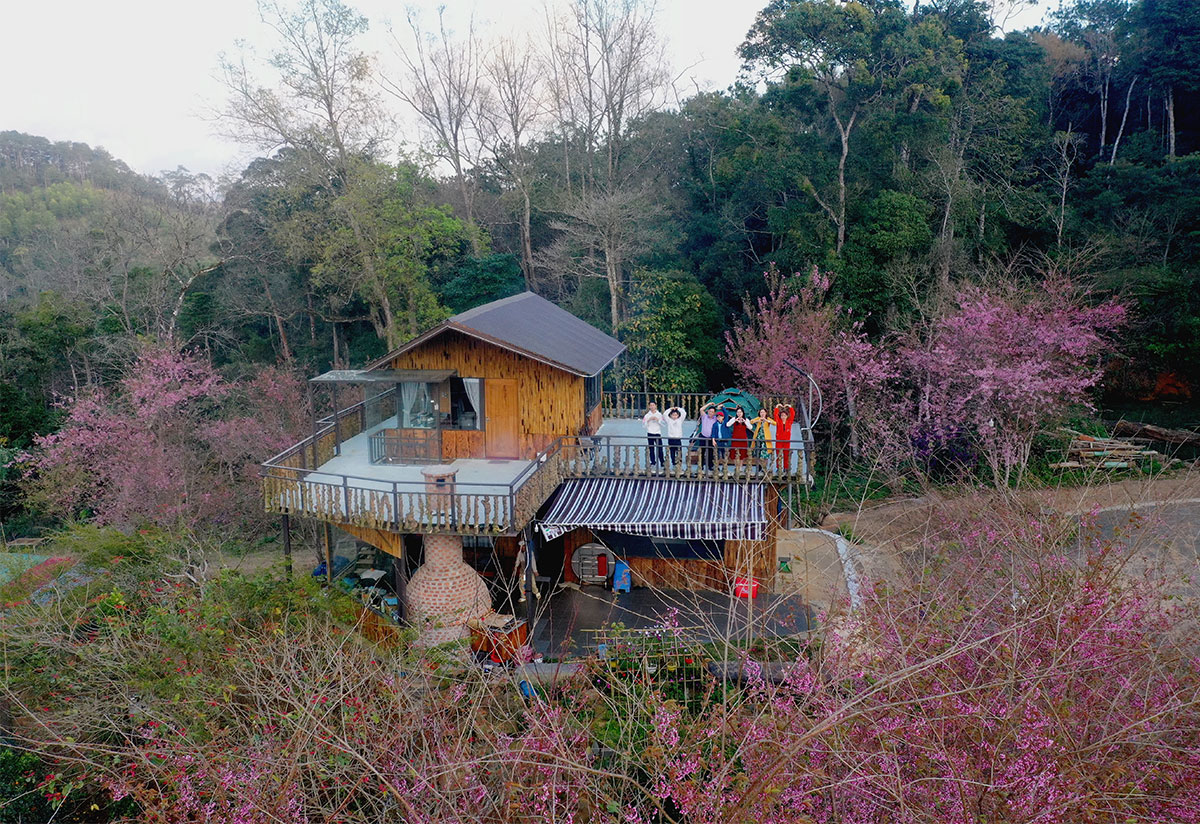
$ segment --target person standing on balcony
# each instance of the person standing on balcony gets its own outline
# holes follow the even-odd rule
[[[729,422],[730,417],[724,405],[716,409],[717,420],[714,424],[713,430],[716,449],[716,461],[723,461],[730,446],[731,430]]]
[[[749,455],[749,447],[751,432],[751,423],[745,416],[745,409],[738,405],[734,416],[729,423],[731,441],[730,458],[740,463],[748,459]]]
[[[686,411],[681,407],[676,406],[667,410],[664,423],[670,460],[670,465],[672,469],[680,468],[682,438],[683,434],[683,424],[686,419]]]
[[[792,426],[796,413],[794,407],[790,405],[776,404],[774,411],[774,418],[776,426],[775,440],[776,450],[778,460],[777,464],[781,471],[790,473],[790,454]]]
[[[648,449],[649,455],[648,460],[650,472],[655,473],[663,463],[662,428],[664,417],[657,407],[656,403],[650,402],[648,406],[648,410],[641,420],[647,433]]]
[[[774,422],[768,413],[766,409],[760,409],[758,416],[749,422],[754,426],[752,441],[752,453],[755,457],[766,461],[771,455],[774,440],[773,433]]]
[[[717,412],[715,404],[709,403],[700,412],[698,434],[700,442],[701,470],[712,470],[714,463],[714,454],[716,446],[715,431],[717,420]]]

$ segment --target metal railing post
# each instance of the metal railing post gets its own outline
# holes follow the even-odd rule
[[[393,522],[396,528],[399,529],[400,521],[400,509],[398,493],[398,485],[394,480],[392,484],[393,510]]]

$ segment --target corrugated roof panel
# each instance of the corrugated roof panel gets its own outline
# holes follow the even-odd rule
[[[667,538],[726,540],[762,540],[767,524],[763,484],[741,484],[694,480],[601,478],[564,480],[540,526],[546,539],[551,540],[577,527]]]

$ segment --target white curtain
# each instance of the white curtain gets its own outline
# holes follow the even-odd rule
[[[415,382],[404,382],[399,385],[400,389],[401,405],[399,425],[403,428],[411,428],[411,422],[413,415],[413,407],[419,392],[423,385]]]
[[[475,429],[483,429],[481,398],[482,380],[475,378],[463,378],[463,385],[475,415]]]

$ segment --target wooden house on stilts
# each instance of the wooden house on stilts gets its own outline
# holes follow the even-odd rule
[[[603,392],[604,375],[625,348],[620,342],[529,291],[458,314],[361,370],[335,370],[311,379],[313,389],[327,389],[333,408],[326,418],[314,415],[313,434],[263,465],[265,507],[283,516],[285,537],[293,517],[312,518],[387,553],[402,615],[430,643],[466,636],[466,623],[492,611],[497,595],[466,559],[478,557],[482,546],[493,561],[485,573],[531,583],[535,566],[542,576],[569,581],[579,579],[581,546],[592,560],[597,542],[631,568],[634,586],[730,591],[736,579],[753,579],[769,589],[777,566],[775,539],[781,500],[810,479],[811,433],[798,426],[787,448],[760,459],[699,461],[692,435],[705,395]],[[640,419],[651,400],[663,410],[677,405],[687,413],[684,442],[676,452],[649,446]]]

